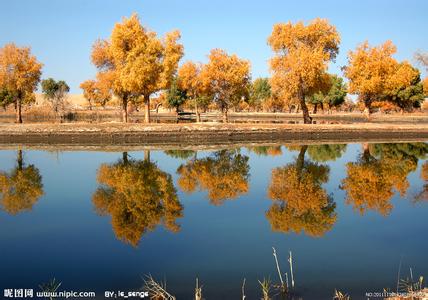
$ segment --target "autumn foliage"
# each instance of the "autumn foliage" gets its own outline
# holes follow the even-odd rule
[[[30,47],[18,47],[12,43],[0,48],[0,92],[7,93],[8,97],[0,97],[3,106],[14,103],[16,110],[16,123],[22,123],[22,106],[35,101],[34,93],[40,80],[42,65],[31,52]]]
[[[403,110],[419,106],[423,98],[423,90],[419,71],[407,62],[399,63],[393,56],[396,52],[396,48],[391,41],[387,41],[383,44],[376,47],[372,47],[366,42],[362,44],[354,51],[350,51],[348,57],[348,66],[345,67],[345,75],[349,80],[349,85],[350,93],[359,95],[359,100],[363,103],[368,114],[372,113],[372,104],[376,101],[389,101],[399,107]]]
[[[298,157],[295,162],[282,167],[276,168],[272,171],[272,176],[268,191],[268,197],[275,202],[266,213],[267,218],[271,224],[272,230],[287,233],[292,232],[301,233],[302,231],[311,236],[318,237],[322,236],[333,227],[336,221],[335,204],[325,190],[323,189],[322,184],[328,182],[329,167],[305,160],[305,153],[308,146],[301,146]]]
[[[107,103],[111,100],[113,96],[113,92],[114,74],[113,72],[99,72],[96,76],[96,80],[87,80],[81,83],[80,87],[83,91],[83,95],[87,100],[89,104],[89,109],[92,110],[93,106],[98,105],[102,107],[105,107]]]
[[[420,177],[424,182],[423,188],[421,192],[416,196],[416,201],[428,201],[428,162],[426,162],[422,165]]]
[[[418,158],[425,157],[428,150],[427,145],[423,143],[410,143],[406,144],[382,144],[366,145],[364,150],[357,162],[352,162],[347,164],[347,176],[342,182],[341,188],[347,192],[347,203],[351,205],[362,214],[370,210],[376,211],[385,216],[389,214],[393,207],[391,203],[391,199],[395,192],[399,192],[401,196],[405,195],[409,185],[407,178],[408,174],[417,168]]]
[[[177,171],[180,176],[178,182],[181,189],[187,193],[193,193],[198,189],[207,191],[210,202],[215,205],[221,205],[226,199],[233,199],[248,192],[249,167],[248,162],[248,157],[234,150],[221,150],[208,157],[199,159],[195,158],[191,159],[187,163],[180,166]]]
[[[229,55],[224,50],[218,49],[212,49],[208,57],[209,61],[202,69],[202,81],[205,88],[209,93],[219,109],[223,112],[223,121],[228,123],[228,116],[227,114],[230,107],[238,105],[242,100],[243,98],[248,97],[249,87],[251,80],[250,69],[250,65],[249,61],[238,58],[237,55]]]
[[[286,103],[293,101],[301,106],[303,114],[304,123],[311,123],[311,120],[306,103],[306,98],[320,91],[324,91],[328,89],[330,80],[327,73],[328,63],[334,60],[339,50],[340,37],[335,27],[326,20],[322,19],[316,19],[305,25],[302,21],[295,24],[289,23],[282,23],[274,25],[272,33],[268,40],[268,42],[275,54],[269,63],[273,74],[271,80],[272,92]]]
[[[196,116],[196,122],[200,122],[200,114],[199,107],[201,106],[203,97],[207,94],[207,89],[203,86],[202,69],[203,65],[199,63],[195,63],[191,61],[186,61],[178,70],[178,83],[181,89],[185,90],[187,95],[194,103],[195,110]]]
[[[38,169],[33,165],[25,166],[23,159],[23,155],[20,149],[17,156],[17,165],[10,173],[4,172],[0,172],[0,208],[11,215],[15,215],[22,212],[31,210],[34,205],[44,193],[43,190],[42,178]]]
[[[142,236],[147,232],[155,229],[157,225],[162,224],[168,229],[174,232],[178,231],[180,227],[176,223],[176,219],[182,217],[182,207],[179,201],[170,175],[162,171],[153,163],[146,159],[142,161],[138,160],[128,159],[127,153],[124,153],[124,158],[114,164],[105,164],[100,167],[98,171],[97,179],[101,186],[97,190],[94,194],[92,200],[96,210],[101,215],[111,215],[113,229],[118,239],[137,246]]]
[[[109,73],[110,83],[110,88],[115,96],[119,98],[121,102],[124,122],[128,122],[128,103],[132,98],[142,99],[145,111],[145,123],[150,122],[150,96],[160,90],[168,88],[178,67],[178,63],[183,54],[183,46],[179,44],[180,34],[178,31],[167,33],[163,39],[157,37],[156,33],[142,26],[137,15],[133,14],[130,18],[124,18],[122,23],[116,23],[111,34],[110,39],[96,41],[93,47],[91,58],[92,62],[98,69],[100,73]]]

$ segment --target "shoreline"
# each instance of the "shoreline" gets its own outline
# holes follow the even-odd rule
[[[300,124],[251,124],[231,123],[227,124],[219,123],[148,124],[132,123],[127,124],[111,122],[109,123],[95,123],[29,124],[0,124],[0,145],[6,146],[11,144],[24,145],[118,145],[141,146],[172,145],[181,146],[202,145],[227,145],[251,143],[257,144],[276,143],[322,143],[335,141],[339,142],[402,141],[419,141],[428,140],[428,125],[410,124],[367,123],[361,124],[312,124],[308,125]]]

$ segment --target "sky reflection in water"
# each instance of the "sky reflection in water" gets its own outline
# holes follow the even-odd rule
[[[428,175],[428,145],[424,143],[401,143],[397,144],[366,144],[258,146],[212,151],[175,150],[163,151],[95,152],[61,152],[4,150],[0,152],[1,169],[0,176],[0,238],[1,288],[34,288],[54,277],[63,283],[63,289],[86,290],[135,290],[142,285],[141,276],[147,274],[167,280],[169,289],[180,299],[191,298],[196,276],[203,284],[204,297],[208,299],[230,299],[239,297],[242,278],[246,277],[248,298],[259,298],[261,293],[257,281],[268,277],[277,282],[271,246],[276,246],[285,273],[287,252],[293,250],[296,281],[299,293],[306,299],[330,298],[336,288],[350,293],[354,299],[363,299],[365,291],[381,291],[386,287],[395,288],[399,260],[403,259],[403,278],[411,265],[415,275],[428,275],[427,251]]]

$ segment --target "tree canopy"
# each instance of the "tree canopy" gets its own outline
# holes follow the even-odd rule
[[[309,102],[314,105],[314,113],[316,113],[318,105],[323,109],[325,104],[328,107],[329,111],[334,107],[337,107],[343,104],[345,101],[347,93],[347,86],[344,82],[342,78],[334,74],[329,74],[330,78],[330,86],[327,90],[318,92],[309,97]]]
[[[92,200],[96,210],[100,215],[111,215],[112,221],[112,226],[117,238],[134,246],[137,246],[142,236],[147,232],[155,229],[158,224],[162,224],[168,229],[174,232],[178,231],[180,227],[176,223],[176,219],[182,217],[182,206],[179,201],[170,175],[160,170],[155,163],[150,162],[148,159],[142,160],[129,159],[127,153],[123,153],[123,159],[113,164],[104,164],[99,168],[97,178],[100,186],[94,194]]]
[[[340,158],[346,150],[347,145],[345,144],[323,144],[321,145],[312,145],[308,146],[308,151],[309,157],[313,160],[317,162],[321,162],[334,161]]]
[[[394,72],[389,79],[387,89],[385,93],[385,99],[391,102],[399,107],[402,111],[411,109],[415,107],[420,107],[424,99],[423,84],[420,77],[420,71],[411,65],[407,62],[403,62],[396,65]]]
[[[250,69],[250,65],[249,61],[238,58],[236,54],[230,55],[223,50],[219,49],[212,49],[208,57],[210,61],[203,67],[201,76],[202,76],[203,85],[212,97],[218,107],[223,113],[223,121],[228,123],[228,111],[231,106],[236,106],[244,98],[248,97],[249,85],[251,80]]]
[[[422,165],[420,177],[424,182],[422,190],[415,198],[416,201],[428,201],[428,162],[426,162]]]
[[[269,82],[269,78],[257,78],[252,82],[248,101],[250,106],[257,110],[259,110],[263,108],[263,104],[265,104],[271,97],[271,87]]]
[[[195,158],[190,160],[185,164],[180,165],[176,172],[180,175],[178,180],[178,184],[183,191],[187,193],[193,193],[198,189],[208,191],[208,197],[212,204],[217,205],[221,205],[226,199],[233,199],[248,192],[249,167],[248,162],[248,157],[235,150],[222,150],[213,153],[211,156],[199,159]]]
[[[35,166],[31,164],[27,166],[24,164],[22,150],[18,150],[17,159],[17,164],[13,170],[9,173],[5,172],[0,172],[0,208],[11,215],[15,215],[22,212],[31,210],[35,204],[44,193],[43,190],[42,177],[39,171]]]
[[[345,75],[349,80],[349,88],[350,92],[358,95],[360,100],[365,106],[367,113],[371,114],[371,106],[374,101],[378,100],[384,94],[389,79],[393,73],[396,62],[392,55],[396,52],[396,48],[390,40],[381,45],[376,47],[371,47],[367,41],[362,44],[354,51],[350,51],[348,57],[348,65],[345,69]]]
[[[369,210],[373,210],[378,212],[383,215],[388,215],[394,206],[390,202],[395,190],[404,196],[409,186],[407,177],[409,173],[416,170],[418,159],[424,157],[428,151],[428,145],[424,143],[407,143],[405,144],[375,144],[366,146],[363,152],[357,162],[351,162],[347,164],[347,176],[342,182],[341,188],[347,192],[347,203],[350,204],[362,214]]]
[[[281,146],[255,146],[251,147],[248,147],[248,150],[260,156],[277,156],[282,155],[282,150]]]
[[[357,47],[356,51],[350,51],[348,58],[348,65],[344,68],[346,77],[349,79],[349,88],[350,92],[358,95],[360,101],[364,104],[366,112],[370,114],[372,110],[372,106],[375,101],[388,101],[404,110],[419,106],[423,99],[423,88],[420,77],[420,72],[406,61],[399,63],[393,56],[396,52],[396,48],[391,41],[387,41],[381,45],[373,47],[366,42]]]
[[[322,236],[333,227],[336,221],[335,204],[332,199],[323,188],[322,184],[328,181],[329,173],[329,167],[305,160],[305,154],[308,146],[301,146],[299,154],[294,163],[290,163],[283,167],[275,168],[272,172],[271,182],[268,189],[268,197],[275,202],[266,213],[267,218],[271,224],[272,230],[287,233],[292,232],[299,233],[303,231],[310,236],[317,237]]]
[[[303,22],[299,22],[292,24],[291,22],[275,24],[271,35],[268,40],[268,42],[275,54],[270,63],[270,67],[273,74],[270,81],[273,93],[287,104],[291,101],[299,103],[303,113],[304,123],[311,123],[311,120],[306,103],[306,98],[320,91],[326,91],[329,87],[330,80],[327,71],[329,61],[334,60],[339,50],[340,39],[339,34],[334,26],[324,19],[314,19],[307,26]]]
[[[112,79],[112,90],[117,97],[121,100],[123,113],[123,119],[127,123],[128,115],[128,103],[131,98],[136,98],[143,97],[145,109],[145,122],[150,123],[150,96],[155,93],[163,89],[169,88],[178,66],[179,61],[183,55],[183,46],[177,42],[180,38],[180,31],[174,31],[166,34],[163,39],[158,38],[156,33],[142,26],[137,15],[133,14],[130,18],[124,18],[122,23],[116,23],[111,34],[110,40],[99,40],[94,44],[91,57],[94,64],[100,72],[110,72]]]
[[[16,123],[22,123],[22,105],[30,103],[35,101],[34,91],[35,91],[40,81],[41,71],[43,65],[37,61],[36,57],[32,55],[29,47],[18,47],[12,43],[0,48],[0,91],[3,91],[3,97],[0,97],[3,106],[14,103],[16,110]]]
[[[70,90],[70,88],[65,81],[62,80],[56,81],[52,78],[47,78],[49,79],[42,80],[41,84],[42,90],[43,96],[44,94],[45,99],[49,101],[53,109],[56,113],[60,110],[64,110],[64,101],[67,94]]]
[[[178,114],[180,106],[184,104],[187,99],[187,95],[185,90],[181,89],[178,84],[178,78],[175,78],[172,83],[170,88],[167,90],[166,95],[166,99],[169,107],[175,108],[175,109]]]
[[[208,95],[207,94],[207,90],[204,86],[202,75],[201,70],[202,72],[203,65],[199,63],[195,63],[191,61],[186,61],[178,70],[178,76],[179,80],[178,82],[181,89],[185,91],[188,98],[193,100],[196,114],[196,122],[201,122],[199,108],[206,105],[205,103],[205,99]]]
[[[419,63],[425,67],[428,72],[428,52],[423,52],[419,51],[415,53],[415,58]]]

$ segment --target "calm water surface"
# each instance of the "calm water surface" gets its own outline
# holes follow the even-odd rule
[[[394,144],[293,145],[221,149],[214,151],[160,150],[117,152],[76,151],[56,152],[12,149],[0,151],[0,288],[34,288],[54,278],[62,282],[61,290],[97,291],[100,298],[106,290],[137,290],[143,285],[141,277],[148,273],[158,280],[166,280],[168,289],[180,299],[192,299],[196,276],[203,285],[203,294],[206,299],[240,299],[242,281],[245,277],[247,299],[260,299],[261,293],[257,279],[269,278],[275,283],[279,281],[272,253],[272,246],[277,249],[282,272],[289,272],[287,261],[288,251],[292,250],[297,294],[304,299],[331,299],[335,288],[347,292],[355,299],[363,299],[366,291],[380,292],[385,288],[396,289],[398,265],[402,260],[401,278],[408,277],[411,266],[415,277],[428,276],[428,161],[428,143],[398,143]]]

